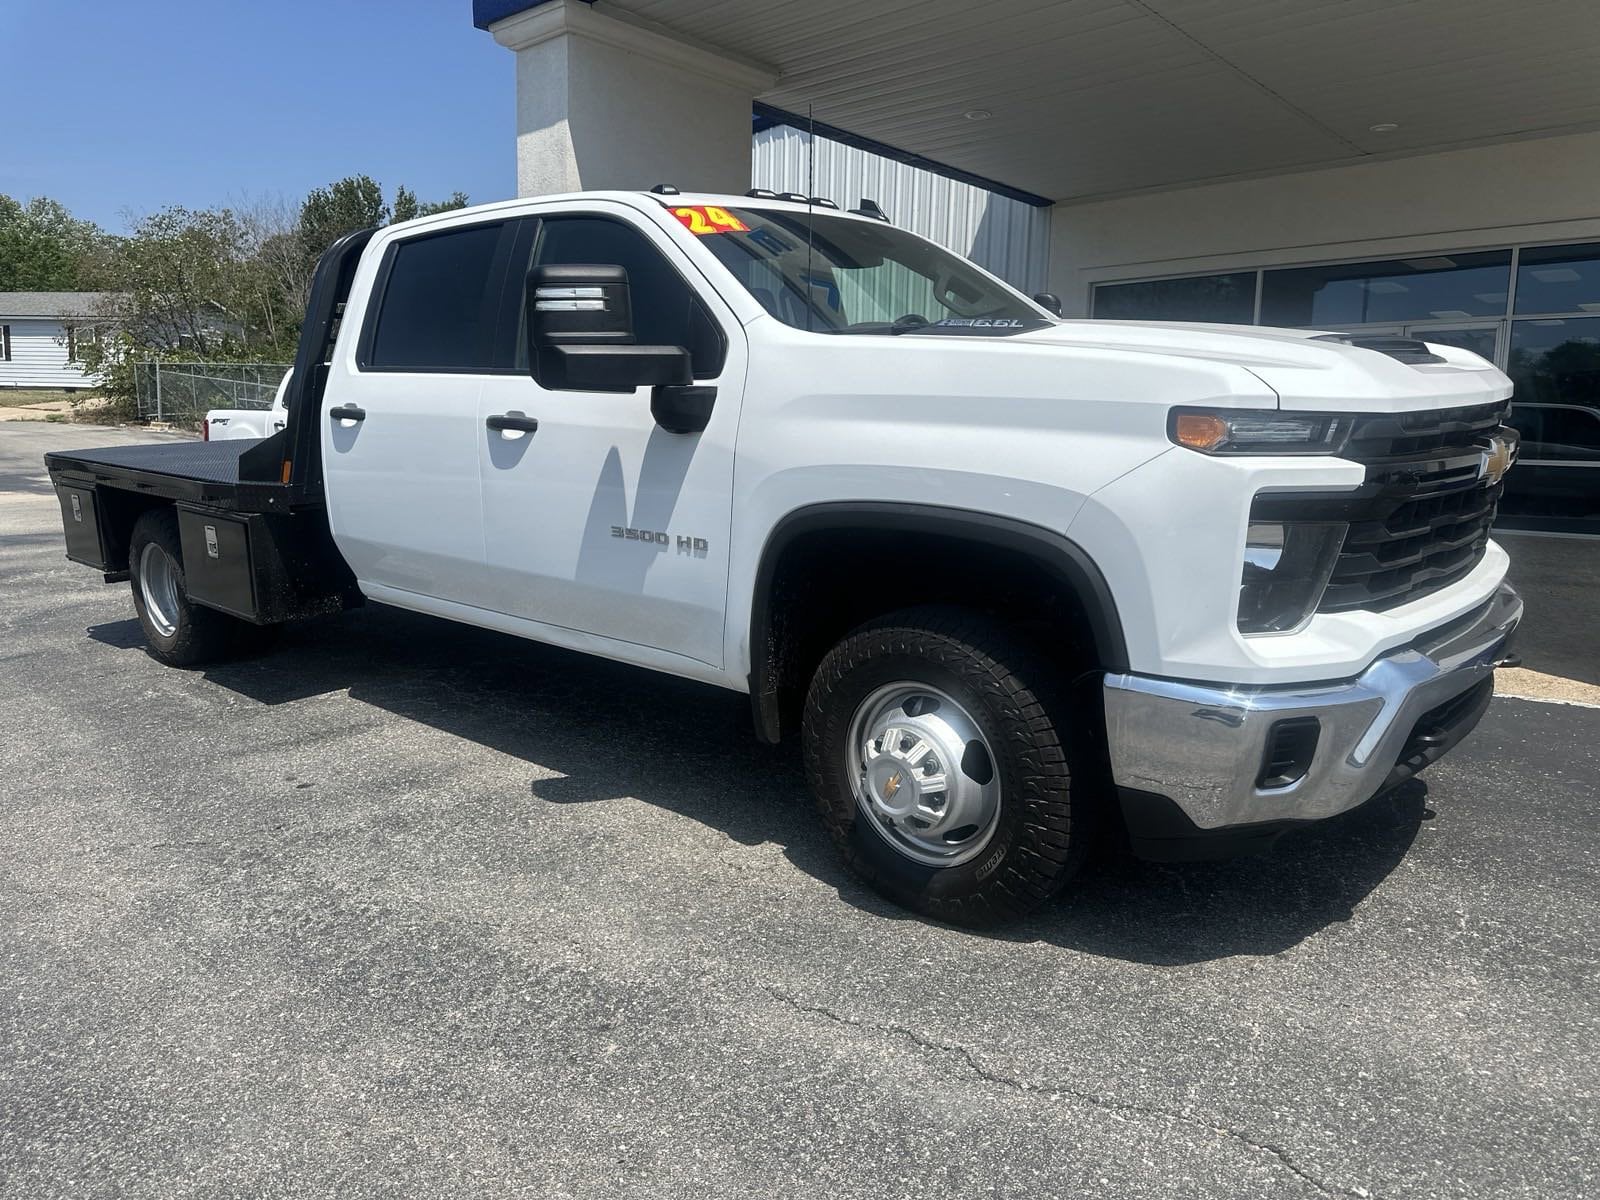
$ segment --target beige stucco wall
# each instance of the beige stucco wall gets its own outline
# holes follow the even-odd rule
[[[1085,315],[1092,283],[1242,267],[1500,246],[1512,243],[1600,239],[1600,132],[1532,140],[1078,204],[1060,204],[1053,210],[1050,278],[1069,315]]]
[[[496,39],[516,52],[518,191],[523,196],[596,189],[643,189],[665,181],[686,190],[743,191],[750,186],[751,108],[754,94],[771,83],[774,75],[760,66],[737,62],[667,36],[655,28],[634,23],[625,11],[593,8],[579,0],[555,0],[492,26]]]

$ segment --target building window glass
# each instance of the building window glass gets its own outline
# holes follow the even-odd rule
[[[1515,385],[1518,404],[1583,404],[1593,406],[1600,402],[1600,316],[1566,319],[1520,320],[1513,322],[1507,370]]]
[[[1095,286],[1093,293],[1093,316],[1102,319],[1192,321],[1249,325],[1253,321],[1257,272],[1247,271],[1221,274]]]
[[[1507,477],[1502,514],[1539,527],[1592,533],[1600,532],[1600,316],[1580,318],[1519,320],[1512,322],[1506,371],[1516,385],[1510,422],[1522,434],[1520,461]]]
[[[1520,253],[1517,279],[1516,310],[1517,314],[1576,312],[1592,312],[1600,314],[1600,244],[1526,247]]]
[[[1470,351],[1491,362],[1496,362],[1496,348],[1499,328],[1497,324],[1463,328],[1430,328],[1414,330],[1414,335],[1423,340],[1461,348]]]
[[[12,354],[11,328],[10,324],[0,325],[0,361],[11,361]]]
[[[1401,260],[1336,264],[1264,272],[1261,317],[1262,324],[1296,327],[1321,327],[1437,320],[1463,320],[1479,317],[1503,317],[1506,312],[1510,279],[1510,251],[1497,251],[1426,256]]]

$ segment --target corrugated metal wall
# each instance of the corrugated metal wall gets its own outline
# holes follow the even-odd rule
[[[1035,206],[819,136],[816,145],[814,194],[835,200],[843,208],[853,207],[863,197],[877,201],[894,223],[966,256],[1028,294],[1046,289],[1049,256],[1050,208]],[[754,135],[752,181],[754,187],[806,193],[808,185],[808,153],[811,139],[803,130],[776,124]]]

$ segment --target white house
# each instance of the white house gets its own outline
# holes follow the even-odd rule
[[[106,318],[96,315],[104,311],[115,294],[100,292],[0,292],[0,388],[11,387],[71,389],[93,386],[94,379],[86,374],[79,360],[84,339],[98,337]]]

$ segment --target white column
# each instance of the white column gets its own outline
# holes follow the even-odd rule
[[[489,32],[517,55],[518,192],[523,196],[588,189],[642,189],[664,182],[690,190],[742,192],[750,186],[752,100],[775,83],[775,71],[685,42],[604,3],[554,0],[493,24]]]

